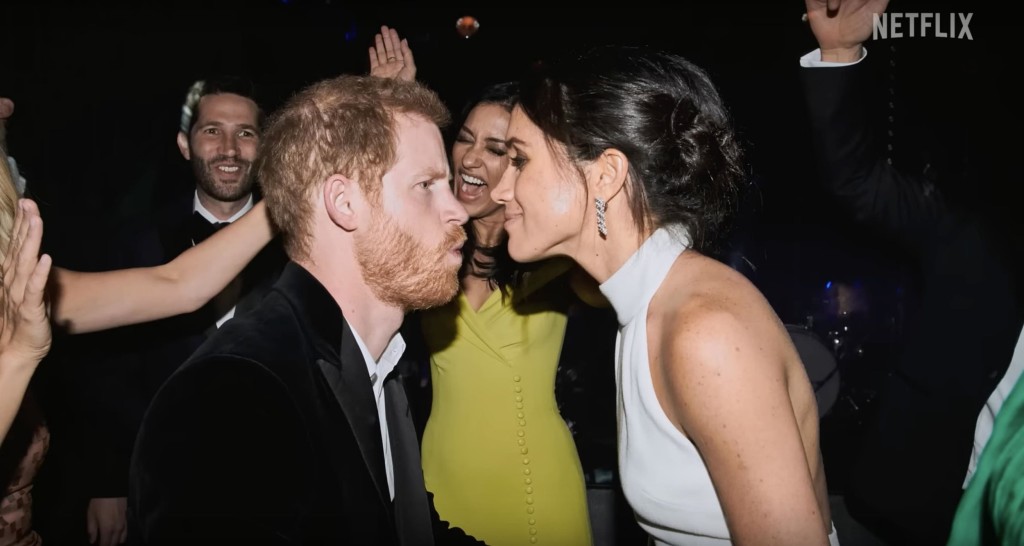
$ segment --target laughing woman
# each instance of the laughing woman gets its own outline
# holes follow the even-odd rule
[[[576,300],[570,285],[585,295],[585,277],[575,277],[568,259],[523,266],[510,259],[503,227],[505,211],[490,198],[490,189],[496,186],[508,163],[505,137],[517,86],[504,84],[492,87],[471,103],[452,148],[455,194],[470,216],[459,295],[450,303],[421,315],[422,332],[430,355],[433,396],[430,416],[424,433],[422,451],[425,482],[441,517],[492,546],[542,544],[565,546],[592,544],[584,479],[572,436],[560,414],[555,399],[555,376],[566,328],[568,307]]]
[[[470,216],[457,297],[448,304],[413,316],[411,324],[418,322],[429,357],[432,382],[432,404],[422,441],[422,460],[425,483],[441,518],[492,546],[543,544],[562,546],[589,546],[592,542],[583,475],[573,438],[560,414],[555,399],[555,379],[571,304],[581,301],[590,305],[607,306],[592,280],[568,260],[552,260],[538,264],[518,264],[509,257],[504,223],[505,209],[491,199],[490,192],[509,165],[505,137],[519,84],[505,83],[488,87],[464,108],[451,151],[454,193]],[[383,28],[370,52],[371,75],[412,80],[416,71],[409,46],[393,29]]]

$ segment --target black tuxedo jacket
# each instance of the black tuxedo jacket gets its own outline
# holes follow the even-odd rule
[[[979,216],[956,206],[925,175],[899,171],[887,162],[872,137],[865,97],[869,59],[854,66],[800,69],[821,183],[858,221],[903,244],[920,272],[917,308],[908,322],[900,358],[881,386],[877,403],[877,417],[866,429],[846,498],[852,512],[885,538],[899,544],[944,543],[958,501],[973,442],[974,430],[979,411],[1007,368],[1023,320],[1016,296],[1020,281],[1006,256],[1008,249],[999,247]]]
[[[76,364],[80,378],[75,382],[78,428],[81,439],[74,448],[79,460],[72,472],[81,476],[82,497],[127,497],[129,460],[137,431],[145,410],[161,385],[205,341],[224,311],[207,304],[195,312],[103,333],[93,336],[101,339]],[[106,260],[106,269],[154,266],[169,262],[192,246],[191,220],[193,194],[183,192],[178,198],[171,200],[151,225],[126,227],[112,243],[112,253]],[[241,273],[241,297],[235,308],[235,317],[243,315],[262,298],[276,279],[287,260],[279,241],[274,239]]]
[[[141,544],[421,544],[448,543],[478,543],[439,521],[424,488],[417,441],[407,400],[396,373],[385,378],[388,424],[395,475],[395,501],[388,492],[378,416],[366,365],[359,347],[337,304],[323,286],[303,268],[291,262],[269,293],[252,312],[224,324],[162,388],[145,416],[132,457],[129,505],[131,529]]]

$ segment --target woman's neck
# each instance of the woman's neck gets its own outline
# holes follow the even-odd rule
[[[618,214],[608,214],[608,234],[604,237],[599,234],[595,224],[590,230],[585,228],[577,243],[577,251],[571,256],[597,283],[604,283],[634,254],[652,233],[652,229],[640,230],[630,215],[617,210]],[[608,213],[612,213],[611,206]]]
[[[486,248],[498,246],[505,232],[504,227],[504,209],[499,209],[496,211],[486,216],[472,219],[470,229],[474,230],[474,235],[477,246]]]

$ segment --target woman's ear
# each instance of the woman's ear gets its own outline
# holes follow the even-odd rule
[[[586,171],[588,187],[590,194],[607,202],[622,190],[628,176],[629,162],[624,153],[614,148],[607,149],[587,167]]]

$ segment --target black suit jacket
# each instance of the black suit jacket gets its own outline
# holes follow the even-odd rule
[[[137,430],[145,411],[156,392],[166,379],[189,358],[214,329],[221,312],[210,303],[194,312],[144,324],[122,328],[93,336],[102,339],[76,364],[81,377],[76,383],[80,441],[76,447],[80,460],[73,471],[82,477],[83,498],[127,497],[129,461]],[[153,225],[126,227],[112,245],[112,255],[106,259],[106,269],[154,266],[169,262],[193,245],[189,223],[192,213],[192,193],[183,193],[168,204]],[[242,296],[235,309],[235,317],[245,314],[269,289],[287,260],[279,241],[274,239],[240,274]]]
[[[129,506],[131,527],[142,544],[433,544],[436,533],[442,543],[477,542],[439,521],[424,488],[417,441],[405,394],[395,373],[385,379],[388,424],[395,475],[395,498],[392,503],[387,486],[378,416],[365,361],[339,307],[323,286],[303,268],[291,262],[264,300],[247,315],[232,320],[216,332],[160,390],[147,413],[139,433],[132,461]]]
[[[948,201],[945,193],[923,174],[902,172],[887,162],[873,139],[865,102],[869,59],[851,67],[801,68],[815,152],[823,185],[857,220],[902,244],[918,269],[919,300],[907,324],[901,355],[893,371],[880,387],[876,419],[867,426],[846,499],[852,513],[873,525],[873,530],[896,543],[944,543],[958,501],[971,450],[976,420],[981,408],[1007,368],[1023,319],[1017,299],[1019,276],[1012,270],[1007,248],[1000,248],[977,211],[965,210]]]

